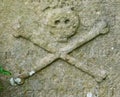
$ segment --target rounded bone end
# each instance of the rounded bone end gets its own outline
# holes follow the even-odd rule
[[[24,83],[24,80],[20,78],[10,78],[10,83],[12,86],[21,85]]]
[[[99,33],[101,34],[105,34],[109,32],[109,27],[107,26]]]
[[[101,26],[103,28],[100,32],[100,34],[104,34],[108,33],[110,29],[109,30],[109,26],[107,22],[103,20],[102,19]]]
[[[99,83],[100,83],[104,80],[105,80],[108,74],[107,71],[103,70],[101,70],[101,72],[98,77],[95,77],[95,80]]]

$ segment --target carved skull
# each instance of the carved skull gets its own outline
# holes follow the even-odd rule
[[[79,18],[77,14],[72,10],[69,8],[58,8],[54,9],[51,9],[50,11],[50,9],[46,11],[45,10],[44,19],[44,25],[46,26],[46,30],[47,28],[53,36],[59,41],[66,41],[67,39],[68,38],[75,34],[79,24]]]

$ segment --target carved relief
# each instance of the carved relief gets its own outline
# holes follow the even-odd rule
[[[44,22],[43,22],[52,35],[57,38],[58,41],[66,41],[67,39],[68,38],[75,34],[77,29],[79,25],[79,18],[77,14],[69,8],[58,8],[56,9],[52,9],[45,11],[44,18],[45,19]]]
[[[54,62],[55,60],[60,59],[61,59],[81,70],[88,74],[96,79],[97,82],[100,82],[107,77],[107,72],[102,68],[95,68],[98,70],[92,70],[89,68],[87,68],[87,65],[83,64],[82,61],[78,60],[68,54],[71,52],[75,49],[79,47],[96,37],[100,35],[100,34],[104,34],[108,32],[108,28],[107,24],[105,20],[101,20],[94,24],[94,25],[91,29],[86,35],[82,36],[78,36],[77,39],[73,39],[72,41],[65,43],[67,42],[63,42],[62,45],[64,46],[60,47],[59,48],[60,41],[68,41],[66,40],[75,34],[77,29],[80,25],[79,17],[77,16],[75,12],[68,8],[58,8],[56,9],[50,9],[46,10],[44,14],[43,13],[44,19],[43,18],[42,23],[43,21],[42,28],[37,28],[39,29],[34,32],[32,32],[30,37],[28,39],[27,34],[29,32],[23,33],[25,34],[17,33],[19,34],[15,37],[21,36],[25,38],[38,45],[44,49],[50,52],[52,52],[42,59],[40,59],[39,64],[34,64],[37,66],[31,71],[27,71],[10,79],[10,82],[12,85],[23,84],[25,79],[33,75],[37,72],[48,66],[50,64]]]

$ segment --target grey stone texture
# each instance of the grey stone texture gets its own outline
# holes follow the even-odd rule
[[[119,97],[120,95],[120,56],[120,1],[118,0],[0,0],[0,62],[5,69],[11,71],[12,75],[10,76],[5,76],[1,75],[0,80],[4,87],[4,91],[0,92],[0,97]],[[13,78],[12,82],[14,83],[14,87],[10,83],[10,78]],[[20,77],[20,80],[16,79]]]

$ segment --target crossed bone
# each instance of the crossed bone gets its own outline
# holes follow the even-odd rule
[[[25,79],[32,76],[33,75],[37,72],[43,69],[55,61],[55,60],[60,59],[64,60],[65,61],[79,69],[93,77],[97,82],[101,82],[102,80],[106,78],[107,74],[106,70],[102,69],[103,68],[96,67],[95,70],[93,68],[92,70],[86,65],[82,62],[79,60],[78,60],[68,54],[71,52],[75,49],[79,47],[96,37],[101,34],[104,34],[108,32],[108,29],[106,21],[102,20],[100,21],[96,24],[93,27],[89,32],[87,35],[83,36],[81,37],[83,38],[80,38],[72,42],[65,47],[60,49],[54,53],[51,53],[47,55],[47,56],[40,60],[39,64],[34,68],[33,69],[33,70],[29,72],[30,71],[26,71],[21,74],[10,79],[11,86],[12,85],[19,85],[23,84]]]

